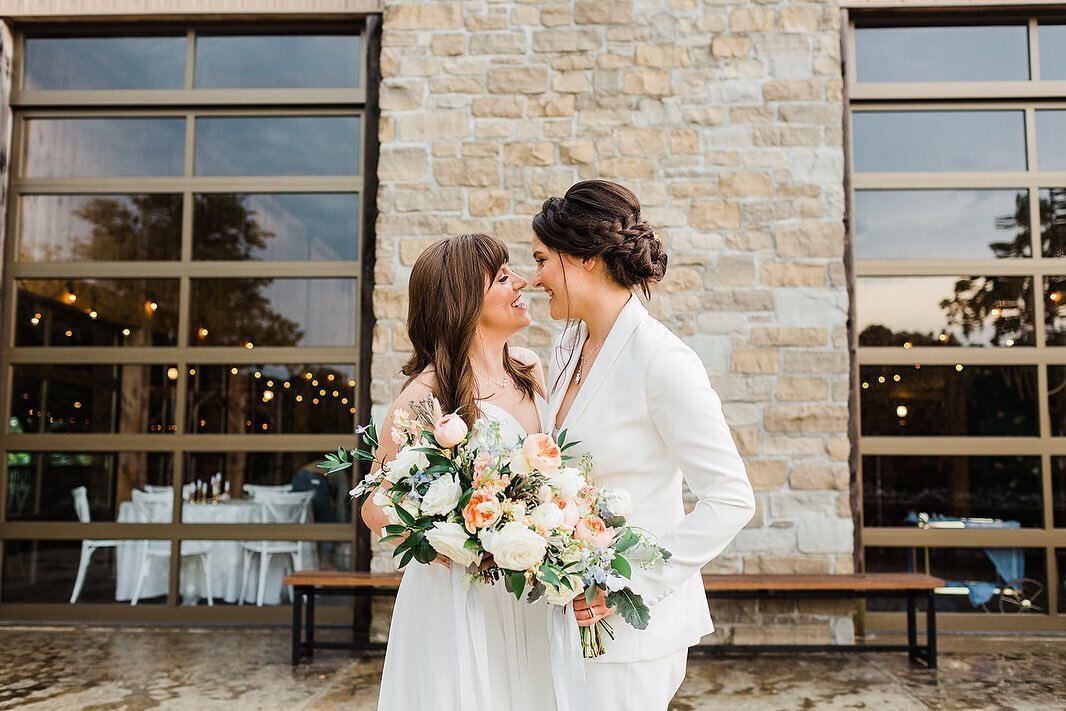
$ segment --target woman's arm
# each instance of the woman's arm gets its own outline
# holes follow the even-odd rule
[[[650,605],[668,596],[682,583],[721,553],[755,514],[754,495],[743,464],[723,415],[720,399],[710,384],[704,365],[691,349],[678,341],[668,345],[655,356],[647,372],[647,392],[650,416],[692,493],[697,497],[696,506],[673,529],[661,534],[659,544],[671,552],[671,560],[640,574],[645,601]]]

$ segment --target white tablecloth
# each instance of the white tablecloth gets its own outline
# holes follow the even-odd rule
[[[210,541],[206,543],[212,555],[212,593],[216,601],[237,602],[242,582],[242,541]],[[261,506],[250,500],[238,500],[218,505],[184,503],[183,523],[254,523],[259,521]],[[117,547],[116,601],[131,601],[135,589],[140,563],[142,541],[120,541]],[[206,590],[199,556],[184,556],[181,564],[180,593],[184,604],[196,604],[202,597],[206,603]],[[142,600],[168,594],[169,558],[152,556],[148,558],[148,572],[140,594]],[[270,561],[266,579],[264,604],[280,604],[283,578],[287,570],[294,565],[289,555],[273,555]],[[250,560],[249,584],[245,597],[245,603],[256,601],[260,555],[253,555]],[[313,569],[317,567],[316,548],[312,542],[300,542],[304,568]],[[136,522],[137,518],[132,502],[122,502],[116,520],[121,523]]]

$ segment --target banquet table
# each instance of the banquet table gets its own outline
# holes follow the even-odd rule
[[[242,579],[242,541],[206,541],[212,555],[212,593],[216,602],[234,603],[238,601]],[[261,519],[262,505],[250,499],[239,499],[217,504],[184,502],[182,509],[182,522],[187,523],[258,523]],[[118,542],[116,557],[116,601],[131,601],[136,584],[143,541],[131,540]],[[206,589],[198,556],[184,556],[181,565],[180,593],[183,605],[196,605],[202,598],[206,603]],[[168,594],[169,558],[149,556],[148,571],[139,598],[143,600]],[[280,604],[284,576],[293,562],[290,555],[276,555],[271,557],[266,579],[264,604]],[[245,595],[245,602],[256,603],[260,556],[254,554],[250,559],[249,585]],[[300,542],[304,570],[317,568],[316,547],[312,542]],[[133,503],[128,501],[120,504],[117,522],[130,523],[139,521]]]

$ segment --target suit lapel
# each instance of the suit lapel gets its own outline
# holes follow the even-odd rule
[[[552,431],[568,385],[576,368],[577,360],[577,349],[584,341],[587,334],[585,324],[579,321],[573,329],[569,330],[552,354],[552,360],[549,366],[548,388],[553,388],[556,382],[560,384],[558,390],[549,393],[548,417],[548,432]],[[562,372],[558,377],[554,374]]]
[[[636,296],[632,296],[619,314],[591,367],[583,374],[584,379],[560,429],[565,429],[574,425],[607,377],[614,363],[622,352],[636,328],[647,312]],[[553,423],[562,399],[561,396],[553,409]],[[569,370],[570,374],[576,366],[576,356],[575,363]],[[582,339],[577,342],[582,343],[584,331],[581,331]]]

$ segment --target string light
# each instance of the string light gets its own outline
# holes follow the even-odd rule
[[[124,328],[121,332],[123,336],[127,337],[131,335],[131,330],[128,328]]]
[[[339,396],[339,392],[336,390],[332,391],[332,397],[337,397]]]
[[[31,326],[38,326],[42,317],[40,313],[36,313],[30,320]]]
[[[275,394],[270,390],[265,390],[262,395],[262,399],[264,403],[272,400]]]
[[[245,342],[244,347],[249,350],[254,349],[254,345],[250,340]]]
[[[348,386],[354,388],[356,383],[355,384],[355,380],[349,380],[348,382]]]
[[[909,349],[913,347],[911,346],[914,345],[910,342],[908,341],[904,343],[903,346],[905,349]]]
[[[65,336],[69,338],[70,336],[71,338],[73,334],[71,330],[66,330],[64,333]]]
[[[268,386],[266,387],[272,388],[274,385],[274,381],[272,380],[268,380],[266,384]]]
[[[886,382],[886,378],[883,376],[879,376],[878,378],[878,382],[882,384]]]
[[[861,387],[864,389],[868,389],[869,387],[869,383],[867,382],[863,382]]]
[[[167,377],[171,380],[177,380],[179,373],[177,367],[170,367],[167,371]]]
[[[196,374],[196,369],[194,368],[190,368],[189,373],[190,376],[195,376]]]
[[[894,374],[896,375],[893,375],[893,380],[896,382],[900,382],[901,378],[902,377],[898,374]]]
[[[327,380],[331,382],[334,380],[335,375],[331,373],[327,375]]]
[[[232,367],[230,370],[231,375],[236,375],[238,374],[238,370],[236,367]]]
[[[350,413],[354,415],[356,412],[356,408],[352,407],[349,410]]]
[[[346,397],[341,399],[341,403],[346,405],[347,403],[348,405],[348,397],[347,399]]]
[[[304,379],[310,380],[314,377],[313,376],[311,372],[306,372],[304,376],[306,378]]]
[[[283,383],[283,387],[288,390],[291,386],[291,384],[287,381]]]
[[[74,292],[74,288],[72,282],[68,281],[66,284],[66,288],[67,292],[65,297],[68,302],[72,304],[76,302],[78,297]]]
[[[99,314],[95,307],[91,307],[88,313],[89,317],[93,320],[97,319]]]
[[[254,378],[259,379],[262,377],[262,373],[259,371],[255,371],[254,374]]]
[[[1062,298],[1062,293],[1057,291],[1053,292],[1049,295],[1049,299],[1053,302],[1058,303]]]
[[[961,372],[963,370],[964,366],[961,364],[957,364],[956,363],[955,368],[957,372]]]
[[[323,389],[318,391],[320,396],[324,396],[326,395],[326,391]]]
[[[303,401],[303,397],[301,395],[297,395],[295,399],[297,403],[298,402],[302,402]]]
[[[314,405],[318,405],[319,404],[319,400],[318,398],[314,398],[312,401]]]
[[[947,334],[943,333],[942,333],[938,336],[938,340],[942,342],[947,342],[948,338]]]
[[[82,407],[82,403],[80,401],[76,401],[72,404],[75,409],[79,409]]]
[[[199,327],[198,334],[199,338],[203,339],[207,337],[210,331],[205,327]]]
[[[908,410],[907,406],[901,404],[896,407],[896,413],[899,418],[904,418],[908,415]]]
[[[313,379],[310,384],[314,387],[318,387],[319,383],[317,379]]]

